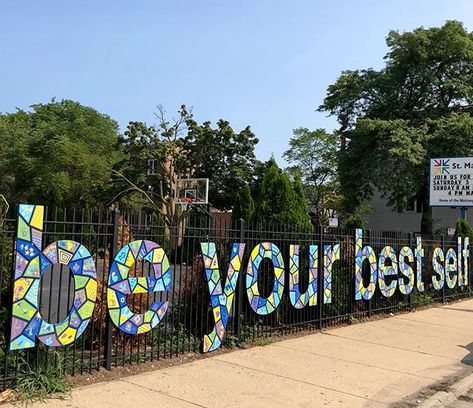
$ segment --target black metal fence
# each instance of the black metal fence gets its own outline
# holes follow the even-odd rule
[[[43,247],[57,240],[68,239],[80,242],[88,248],[96,263],[98,289],[93,318],[83,335],[70,345],[52,350],[37,341],[37,348],[10,352],[8,346],[16,224],[14,213],[0,227],[0,275],[1,287],[0,310],[0,390],[11,385],[25,373],[23,367],[34,369],[50,359],[59,359],[70,374],[89,372],[99,369],[172,357],[191,352],[202,352],[202,338],[212,330],[214,323],[200,247],[200,242],[215,242],[223,281],[228,267],[230,250],[234,242],[244,242],[246,247],[232,311],[222,347],[234,346],[279,334],[287,334],[302,330],[314,330],[333,325],[346,323],[378,313],[386,313],[397,310],[408,310],[421,305],[453,298],[471,296],[471,278],[466,286],[433,290],[431,283],[433,273],[431,260],[433,247],[456,248],[456,238],[439,236],[423,237],[425,255],[423,272],[426,290],[420,294],[415,287],[410,295],[402,295],[398,289],[392,297],[386,299],[378,288],[370,301],[355,301],[355,240],[354,231],[326,228],[304,230],[294,227],[247,223],[243,221],[233,223],[193,212],[179,226],[165,227],[156,214],[117,212],[73,211],[57,210],[45,212]],[[171,262],[172,288],[170,292],[143,294],[129,296],[128,303],[133,312],[141,313],[148,309],[151,301],[169,300],[169,309],[163,321],[152,331],[134,336],[127,335],[115,327],[108,317],[106,295],[109,266],[118,249],[137,238],[154,241],[164,248]],[[300,309],[294,308],[289,301],[287,277],[284,295],[278,308],[271,314],[263,316],[254,313],[246,299],[245,272],[250,252],[256,244],[270,241],[281,249],[287,272],[289,260],[289,245],[300,244],[300,279],[301,293],[307,289],[309,276],[308,259],[308,245],[319,245],[319,293],[317,305]],[[44,319],[52,323],[62,321],[67,315],[74,297],[74,280],[66,267],[56,265],[45,272],[41,279],[39,299],[40,311]],[[340,244],[341,259],[333,266],[332,289],[332,303],[323,305],[321,251],[322,245]],[[415,235],[400,233],[385,234],[365,231],[362,244],[372,246],[377,255],[387,244],[398,250],[405,245],[415,249]],[[259,290],[264,298],[271,292],[274,276],[271,263],[265,261],[260,265]],[[152,270],[147,262],[135,263],[130,276],[150,276]],[[369,281],[369,272],[367,267],[363,274],[365,281]]]

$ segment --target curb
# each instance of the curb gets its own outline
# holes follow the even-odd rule
[[[440,408],[445,407],[457,400],[461,396],[466,394],[469,390],[473,388],[473,374],[471,374],[449,387],[449,392],[444,391],[440,391],[436,393],[430,397],[422,403],[417,406],[420,408]]]

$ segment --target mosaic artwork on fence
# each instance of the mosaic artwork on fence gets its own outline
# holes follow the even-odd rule
[[[463,240],[464,240],[463,245],[463,251],[459,250],[458,254],[462,254],[463,264],[463,274],[464,278],[462,282],[465,287],[469,284],[469,263],[468,263],[470,255],[469,244],[469,237],[464,237]],[[461,260],[459,260],[460,264]]]
[[[300,289],[299,257],[299,245],[290,245],[289,252],[289,296],[291,304],[297,309],[302,309],[308,304],[314,307],[317,303],[318,269],[318,245],[309,245],[309,267],[308,286],[306,291],[301,294]]]
[[[246,284],[248,300],[252,309],[259,315],[266,315],[271,313],[278,307],[282,297],[284,289],[285,276],[284,271],[284,263],[281,252],[275,244],[268,242],[264,242],[255,246],[251,253],[250,259],[248,263],[246,278]],[[266,298],[261,297],[259,291],[257,283],[260,265],[265,258],[270,259],[273,265],[275,278],[273,288],[271,294]]]
[[[439,246],[434,249],[432,261],[433,269],[437,275],[434,274],[432,277],[432,284],[435,290],[440,290],[443,288],[445,281],[445,277],[444,260],[445,262],[444,251]]]
[[[417,290],[420,292],[424,292],[425,288],[425,287],[423,280],[422,271],[423,263],[423,259],[425,255],[425,251],[422,247],[422,239],[421,237],[417,237],[416,242],[415,254],[416,260],[416,278]]]
[[[390,246],[385,246],[382,250],[379,255],[378,262],[378,285],[382,295],[388,298],[392,296],[396,292],[398,270],[397,257],[394,249]],[[391,277],[391,282],[388,284],[386,283],[387,277]],[[396,279],[392,279],[392,277],[396,277]]]
[[[355,297],[356,301],[362,299],[367,300],[371,299],[375,292],[377,279],[377,259],[374,250],[369,246],[363,247],[362,243],[363,231],[360,229],[356,229],[355,236],[355,289],[356,287]],[[369,263],[370,282],[366,288],[363,284],[363,278],[362,274],[363,270],[363,262],[366,258]]]
[[[13,350],[36,347],[36,339],[51,347],[71,344],[83,334],[93,315],[97,290],[97,279],[94,260],[85,245],[69,240],[59,240],[50,244],[42,251],[44,215],[43,206],[20,205],[18,213],[9,348]],[[355,258],[354,269],[348,271],[352,280],[349,288],[358,300],[371,300],[378,286],[383,297],[391,297],[398,287],[400,294],[408,295],[412,292],[415,282],[419,293],[431,286],[436,290],[447,289],[468,285],[470,269],[470,256],[469,239],[458,237],[450,248],[437,244],[441,241],[430,240],[429,251],[424,251],[421,237],[417,238],[414,248],[400,245],[399,252],[395,253],[395,247],[387,245],[377,255],[370,245],[363,246],[363,231],[358,228],[355,232],[355,242],[349,254],[343,254],[343,260]],[[216,350],[221,345],[230,320],[237,286],[245,291],[252,310],[259,315],[268,315],[278,308],[284,295],[285,265],[281,251],[274,242],[262,242],[252,249],[246,269],[246,279],[238,284],[245,247],[245,243],[233,243],[226,277],[223,281],[219,268],[215,243],[206,241],[200,245],[214,321],[212,331],[202,339],[204,352]],[[168,309],[167,295],[161,294],[171,289],[171,269],[169,260],[163,248],[151,241],[137,239],[119,250],[108,271],[107,304],[111,320],[123,332],[132,335],[148,332],[161,323]],[[301,262],[299,244],[289,244],[289,301],[295,309],[322,304],[332,303],[333,265],[342,258],[340,245],[309,245],[308,260],[307,289],[301,294],[300,268]],[[45,272],[52,267],[55,274],[59,265],[61,274],[71,275],[74,282],[74,295],[65,319],[57,324],[46,322],[40,312],[40,281]],[[127,297],[134,294],[148,294],[155,300],[144,314],[134,314],[128,306]],[[265,298],[258,291],[258,276],[267,273],[272,286],[270,295]],[[424,283],[422,272],[427,252],[435,274]],[[131,267],[139,268],[150,267],[151,276],[130,277]],[[380,239],[369,236],[367,241],[378,243]],[[368,267],[364,281],[363,266]],[[323,294],[323,299],[318,298],[318,291]],[[269,268],[261,266],[268,263]]]
[[[330,304],[332,301],[332,278],[333,274],[332,272],[334,263],[340,260],[340,244],[337,244],[332,247],[331,245],[325,245],[324,248],[324,298],[323,300],[324,304]]]
[[[108,282],[107,297],[109,312],[112,321],[119,329],[128,334],[135,334],[148,332],[159,324],[166,313],[168,306],[168,301],[154,301],[146,312],[141,314],[133,313],[127,305],[127,296],[134,294],[145,293],[166,292],[170,290],[171,284],[171,270],[168,258],[164,250],[157,244],[151,241],[143,240],[136,240],[124,246],[116,255],[110,269]],[[146,277],[128,277],[130,269],[138,261],[148,261],[152,268],[154,276]]]
[[[401,275],[399,278],[399,290],[401,294],[407,295],[411,293],[413,289],[414,285],[415,276],[414,271],[411,266],[414,264],[414,255],[412,251],[407,245],[401,248],[399,255],[399,271]]]
[[[459,255],[457,258],[458,281],[458,286],[463,286],[463,278],[464,280],[463,273],[463,263],[461,255],[462,255],[462,241],[461,237],[457,237],[457,252]]]
[[[457,283],[458,277],[461,273],[461,270],[458,270],[458,263],[456,253],[453,248],[449,248],[446,253],[445,258],[445,280],[447,287],[451,289],[455,287]]]
[[[19,205],[13,296],[10,349],[24,349],[34,347],[36,338],[50,347],[63,346],[73,343],[84,331],[91,319],[95,305],[97,288],[95,264],[87,248],[81,244],[70,240],[62,240],[52,243],[41,252],[43,228],[44,207],[31,205]],[[48,268],[59,264],[66,266],[61,272],[72,273],[74,281],[74,296],[73,303],[66,318],[61,322],[55,324],[45,321],[41,315],[39,308],[39,289],[41,277]]]
[[[210,352],[219,348],[224,337],[227,325],[232,308],[237,283],[241,268],[245,246],[243,243],[234,243],[231,251],[230,260],[224,286],[222,289],[222,282],[215,243],[201,243],[201,247],[206,279],[209,290],[214,320],[214,327],[212,331],[209,335],[204,335],[203,344],[203,352]]]

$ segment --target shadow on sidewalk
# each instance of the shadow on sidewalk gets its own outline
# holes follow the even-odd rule
[[[462,359],[461,362],[461,363],[466,365],[473,366],[473,343],[470,343],[465,346],[460,345],[458,346],[466,349],[470,353]]]
[[[442,310],[449,310],[453,311],[468,312],[473,313],[473,309],[464,309],[456,308],[446,307],[442,307]]]

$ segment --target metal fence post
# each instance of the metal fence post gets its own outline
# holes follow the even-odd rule
[[[414,288],[412,288],[412,289],[408,296],[408,303],[409,311],[412,311],[412,290],[414,290]],[[412,232],[409,232],[408,237],[409,247],[412,251],[413,241],[413,236]],[[415,285],[415,278],[414,280],[414,287]],[[414,269],[412,266],[412,270],[414,271]],[[416,267],[417,269],[417,266]]]
[[[104,366],[107,370],[111,370],[112,351],[113,345],[113,339],[112,334],[113,328],[113,324],[110,317],[107,312],[106,325],[106,333],[104,349],[104,355],[105,361]],[[110,249],[109,266],[109,270],[111,266],[116,254],[118,245],[119,231],[119,226],[120,212],[117,208],[112,211],[113,236]],[[104,270],[104,282],[105,280],[105,272]],[[108,273],[107,278],[108,280]]]
[[[317,296],[317,315],[318,313],[317,322],[317,329],[323,329],[323,301],[324,289],[323,291],[324,283],[324,269],[323,271],[324,264],[323,231],[323,227],[321,224],[319,228],[318,257],[318,273]]]
[[[18,225],[18,215],[16,215],[12,230],[13,237],[11,245],[12,262],[10,272],[10,276],[6,279],[9,279],[8,285],[7,300],[4,306],[7,310],[7,320],[5,326],[4,338],[5,340],[4,361],[3,372],[0,378],[6,385],[6,379],[8,376],[8,363],[10,350],[11,330],[13,299],[15,274],[16,260],[16,244]],[[2,227],[6,228],[6,218]],[[17,204],[15,214],[18,214],[18,206]],[[4,240],[0,249],[4,250],[3,246],[5,242]],[[17,363],[15,363],[15,373],[17,370]],[[5,239],[6,232],[2,238]],[[0,290],[2,282],[0,279]],[[2,391],[2,387],[0,385],[0,392]],[[0,307],[1,305],[1,298],[0,300]]]
[[[444,273],[444,283],[442,289],[442,303],[445,303],[445,278],[446,280],[445,274],[445,270]],[[444,254],[445,256],[445,237],[442,233],[441,238],[441,247]]]
[[[371,229],[367,229],[366,231],[367,239],[367,245],[369,245],[372,247],[373,247],[373,243],[371,241],[372,234],[372,230]],[[372,316],[372,296],[368,301],[368,317],[371,318]],[[377,281],[375,284],[376,284],[377,287]]]
[[[468,273],[467,277],[468,281],[468,289],[470,292],[470,298],[471,296],[471,277],[472,279],[471,266],[472,262],[471,261],[471,255],[469,255],[468,258]],[[466,248],[469,252],[470,250],[470,242],[468,242],[468,248]],[[463,239],[465,239],[464,237]],[[463,245],[465,245],[464,243]]]
[[[244,280],[243,265],[241,265],[240,275],[238,281],[237,288],[237,292],[235,310],[235,315],[234,328],[237,338],[240,343],[241,340],[241,321],[240,323],[241,314],[242,302],[244,286]],[[239,237],[240,243],[243,243],[245,239],[245,231],[246,223],[244,219],[239,219]]]

